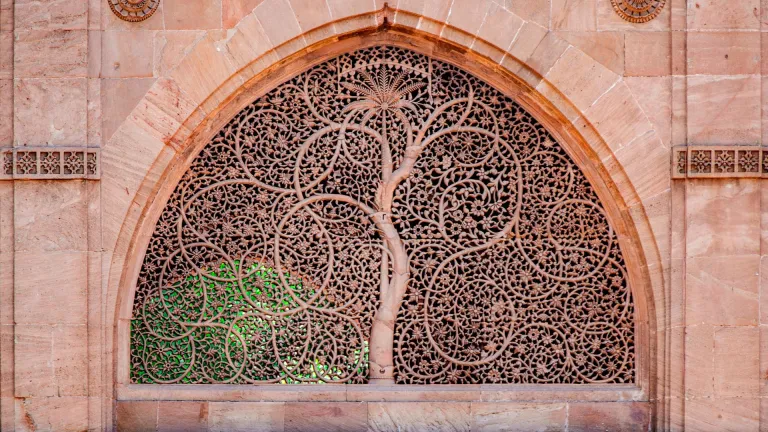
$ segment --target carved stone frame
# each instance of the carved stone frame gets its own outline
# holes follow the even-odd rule
[[[601,160],[577,129],[551,102],[525,82],[484,57],[464,48],[426,34],[418,34],[412,29],[387,26],[317,43],[281,60],[247,80],[202,121],[183,144],[177,156],[171,160],[151,191],[142,191],[148,198],[133,234],[120,280],[115,321],[115,400],[295,401],[299,400],[324,401],[515,401],[653,401],[656,397],[656,316],[651,281],[641,243],[629,208]],[[335,385],[288,386],[271,384],[251,386],[233,385],[130,385],[129,357],[130,349],[130,321],[136,281],[154,226],[181,176],[213,135],[244,107],[279,84],[305,70],[342,53],[380,44],[400,46],[452,64],[466,70],[515,100],[547,128],[573,159],[593,186],[615,230],[625,259],[636,308],[635,320],[637,385],[433,385],[415,386],[407,385],[385,386],[339,384]]]

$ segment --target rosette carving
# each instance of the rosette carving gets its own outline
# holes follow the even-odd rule
[[[513,100],[460,68],[399,47],[380,46],[345,54],[314,67],[279,86],[243,109],[202,150],[177,186],[158,221],[146,251],[137,286],[131,332],[131,377],[135,383],[618,383],[634,383],[634,306],[617,237],[587,179],[549,132]]]
[[[644,23],[652,20],[660,14],[664,7],[667,0],[611,0],[611,4],[618,15],[625,20],[634,23]]]
[[[146,20],[154,14],[158,8],[161,0],[107,0],[112,11],[116,15],[122,20],[130,22],[138,22]]]

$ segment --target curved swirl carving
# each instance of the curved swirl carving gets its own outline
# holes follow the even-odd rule
[[[402,48],[379,46],[336,57],[294,77],[244,108],[201,151],[179,183],[161,215],[147,249],[136,290],[131,335],[131,378],[135,383],[368,383],[634,383],[634,309],[625,266],[616,236],[590,184],[555,138],[516,102],[462,69]]]

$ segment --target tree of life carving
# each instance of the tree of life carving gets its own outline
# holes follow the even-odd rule
[[[150,240],[138,280],[131,329],[131,380],[138,383],[634,383],[634,309],[625,266],[616,236],[592,187],[565,151],[537,121],[512,99],[457,67],[402,48],[381,45],[331,59],[278,86],[242,110],[201,151],[172,194]]]

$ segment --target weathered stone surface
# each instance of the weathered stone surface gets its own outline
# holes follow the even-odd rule
[[[547,79],[564,94],[580,110],[585,111],[594,104],[596,100],[614,86],[619,79],[618,75],[596,63],[589,57],[579,50],[571,48],[565,51],[563,55],[546,75]]]
[[[281,402],[209,402],[208,430],[212,432],[271,432],[284,430],[284,419],[286,412],[285,404]]]
[[[691,430],[707,432],[755,432],[759,431],[760,415],[759,408],[760,400],[756,398],[713,399],[705,398],[703,399],[688,399],[685,404],[685,422],[686,430]]]
[[[203,431],[207,430],[208,420],[208,402],[180,402],[164,401],[159,403],[158,411],[157,432],[187,431],[192,432]]]
[[[158,419],[158,401],[123,401],[116,404],[116,420],[117,430],[123,432],[137,432],[156,431]]]
[[[388,403],[378,403],[370,402],[368,406],[368,413],[369,431],[383,432],[406,431],[469,431],[471,427],[471,412],[469,403],[434,402]]]
[[[206,31],[198,30],[200,31],[166,31],[156,32],[152,45],[153,47],[153,73],[155,77],[166,76],[178,65],[195,43],[205,37]]]
[[[566,31],[559,31],[555,34],[560,37],[592,58],[602,65],[614,72],[620,75],[624,73],[625,63],[625,35],[620,32]]]
[[[621,403],[570,403],[568,407],[568,431],[635,431],[639,432],[649,430],[651,419],[649,403],[629,402]]]
[[[266,0],[254,9],[254,13],[265,33],[272,45],[276,47],[289,40],[300,35],[301,31],[299,24],[288,0]]]
[[[688,19],[688,28],[692,30],[744,29],[760,29],[760,0],[701,0],[696,2],[693,6],[689,8]]]
[[[671,70],[671,39],[668,33],[664,32],[627,32],[625,35],[626,57],[625,72],[627,76],[660,76],[669,75]]]
[[[46,397],[42,398],[16,398],[16,427],[18,431],[33,432],[53,431],[58,432],[80,432],[88,429],[88,397]]]
[[[761,135],[761,110],[760,97],[761,93],[760,78],[755,76],[706,76],[700,75],[688,77],[688,105],[697,107],[688,112],[688,129],[690,144],[751,144],[759,142]]]
[[[48,30],[59,29],[64,29],[69,30],[86,28],[87,24],[88,0],[50,0],[43,2],[32,0],[14,0],[14,19],[16,28],[29,30],[36,29]]]
[[[170,30],[185,30],[214,29],[222,27],[222,0],[163,0],[164,6],[165,29]]]
[[[597,26],[596,17],[596,6],[597,2],[594,0],[552,0],[551,9],[551,29],[556,30],[581,31],[595,31]]]
[[[52,328],[52,360],[55,382],[57,389],[56,396],[87,396],[88,358],[88,333],[86,325],[58,325]]]
[[[2,79],[0,82],[0,146],[5,147],[11,147],[13,140],[13,94],[14,90],[13,81],[10,79]]]
[[[686,376],[685,383],[685,397],[694,398],[712,397],[714,393],[714,328],[712,325],[702,324],[700,325],[688,325],[685,329],[685,348],[684,352],[685,360],[684,368]]]
[[[252,12],[263,0],[222,0],[222,24],[224,28],[232,28],[244,17]]]
[[[31,181],[15,184],[15,207],[14,211],[15,241],[15,250],[20,251],[38,252],[43,251],[82,251],[87,249],[87,226],[83,224],[87,209],[86,183],[82,181]]]
[[[340,403],[324,403],[309,402],[305,403],[285,403],[285,432],[298,432],[343,431],[357,431],[367,429],[368,409],[367,404],[358,402]]]
[[[714,384],[715,396],[719,398],[741,397],[752,398],[759,396],[759,382],[757,378],[760,377],[759,361],[760,357],[760,335],[758,327],[724,327],[715,329],[714,338],[714,365],[715,379]]]
[[[18,31],[14,47],[14,74],[16,78],[87,77],[87,30],[31,30],[31,31]]]
[[[101,42],[101,78],[141,78],[153,76],[153,42],[156,31],[135,31],[128,33],[121,31],[107,31],[102,33]]]
[[[698,180],[687,183],[686,221],[687,225],[687,253],[688,257],[713,256],[758,255],[760,246],[760,189],[758,180],[743,179],[745,180]]]
[[[102,128],[102,135],[105,140],[110,139],[120,125],[127,117],[145,95],[155,81],[155,78],[136,78],[134,79],[106,79],[102,80],[101,94]]]
[[[14,371],[15,397],[45,397],[56,396],[56,384],[54,374],[52,356],[52,327],[45,325],[18,325],[15,329],[14,348],[15,364]]]
[[[38,146],[47,144],[52,145],[83,146],[87,139],[87,79],[83,78],[73,79],[20,79],[15,81],[14,90],[14,142],[18,145]]]
[[[648,117],[651,122],[656,133],[662,140],[665,146],[670,147],[672,138],[672,81],[670,77],[626,77],[625,82],[643,111]]]
[[[527,1],[505,0],[503,2],[506,8],[515,14],[528,21],[531,21],[539,25],[547,27],[549,26],[550,18],[550,13],[552,9],[552,0],[531,0]]]
[[[14,258],[14,306],[15,322],[19,324],[86,324],[86,297],[87,253],[68,251],[45,251],[43,252],[16,252]],[[42,267],[56,271],[43,271]]]
[[[688,36],[687,54],[688,60],[688,73],[692,75],[747,75],[760,73],[761,60],[761,34],[756,32],[690,32]]]
[[[513,428],[517,431],[526,432],[560,431],[566,429],[567,419],[567,408],[565,404],[548,404],[496,403],[487,403],[473,402],[471,406],[472,424],[471,431],[476,432],[496,432],[507,431]]]
[[[758,325],[758,293],[760,256],[756,255],[736,255],[734,256],[722,256],[691,258],[687,261],[687,285],[686,318],[689,323],[699,324],[703,323],[718,325]]]

